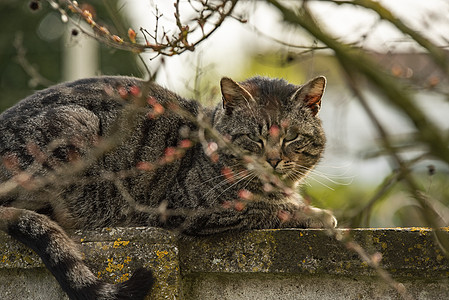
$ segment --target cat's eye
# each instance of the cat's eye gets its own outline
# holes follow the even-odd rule
[[[285,142],[289,142],[294,140],[298,137],[298,133],[290,131],[291,132],[289,132],[285,135],[284,140]]]
[[[259,135],[253,134],[247,134],[247,137],[252,141],[261,145],[263,145],[263,142]]]

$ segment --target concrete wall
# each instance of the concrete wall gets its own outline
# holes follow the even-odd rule
[[[113,228],[95,232],[73,233],[74,239],[80,241],[87,262],[101,278],[113,282],[125,281],[138,266],[146,266],[154,270],[158,280],[151,299],[369,299],[401,299],[396,290],[378,278],[375,271],[360,260],[357,254],[347,249],[344,244],[330,237],[322,230],[264,230],[204,238],[177,239],[168,231],[152,228]],[[378,252],[382,254],[381,266],[399,282],[403,283],[409,294],[415,299],[449,299],[449,260],[438,246],[430,230],[419,228],[405,229],[374,229],[342,231],[351,235],[353,239],[371,253]],[[66,299],[56,282],[34,253],[6,235],[0,233],[0,299]],[[449,239],[449,233],[444,230],[444,235]]]

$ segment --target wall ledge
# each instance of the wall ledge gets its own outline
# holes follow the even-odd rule
[[[97,231],[76,232],[71,235],[79,241],[88,263],[100,278],[113,282],[125,281],[138,266],[145,266],[154,270],[158,280],[151,299],[319,299],[400,299],[398,294],[378,278],[374,270],[361,261],[356,253],[347,249],[344,244],[327,235],[325,230],[303,229],[259,230],[200,238],[178,238],[172,232],[155,228],[108,228]],[[370,253],[378,252],[382,254],[381,266],[397,280],[402,282],[413,296],[420,299],[442,299],[449,295],[449,260],[437,244],[432,230],[424,228],[393,228],[389,229],[368,229],[338,230],[342,234],[350,234],[354,240]],[[45,268],[37,255],[5,234],[0,233],[0,299],[63,299],[62,292],[51,275]],[[449,238],[448,229],[441,229],[443,235]]]

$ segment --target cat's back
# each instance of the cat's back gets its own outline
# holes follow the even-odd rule
[[[13,153],[21,153],[14,155],[24,156],[23,153],[29,152],[30,145],[44,148],[55,139],[65,137],[101,135],[101,128],[109,125],[125,102],[119,95],[119,89],[130,90],[132,86],[141,86],[141,80],[128,77],[96,77],[59,84],[37,92],[20,101],[0,115],[0,155],[4,156]]]
[[[121,106],[120,89],[129,90],[130,87],[142,85],[142,81],[138,79],[130,77],[114,76],[106,77],[100,77],[88,78],[60,84],[38,91],[22,100],[15,105],[4,112],[0,116],[0,126],[4,127],[9,126],[12,122],[17,123],[22,123],[39,114],[47,110],[62,106],[75,105],[82,107],[97,113],[104,111],[109,111]]]
[[[157,118],[148,117],[147,113],[157,104],[161,107],[171,100],[192,114],[196,114],[199,108],[198,102],[183,99],[174,93],[152,82],[147,82],[137,78],[118,76],[105,76],[85,79],[59,84],[37,92],[24,99],[0,115],[0,157],[8,157],[12,155],[18,158],[22,168],[30,164],[36,155],[30,152],[30,148],[46,152],[51,151],[60,161],[67,161],[70,148],[75,147],[78,153],[82,153],[84,146],[90,147],[98,138],[107,136],[115,130],[123,130],[123,126],[114,126],[124,107],[137,103],[144,102],[145,106],[133,117],[133,122],[137,122],[136,130],[132,134],[131,141],[153,141],[152,151],[158,156],[165,144],[156,149],[158,145],[154,142],[162,139],[171,132],[178,132],[178,127],[186,123],[179,116],[165,113]],[[120,148],[127,153],[143,148],[131,143]],[[54,152],[55,142],[59,144]]]

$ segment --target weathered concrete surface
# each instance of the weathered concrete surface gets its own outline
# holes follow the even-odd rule
[[[184,293],[187,299],[349,299],[401,299],[398,293],[387,284],[378,278],[376,272],[359,259],[359,255],[347,249],[344,244],[330,237],[322,230],[276,230],[254,231],[226,237],[222,236],[191,240],[180,243],[180,262],[184,283]],[[343,234],[350,234],[354,240],[370,253],[382,253],[381,266],[405,286],[410,295],[417,299],[449,299],[449,261],[436,244],[431,230],[419,228],[409,229],[375,229],[339,231]],[[449,234],[444,230],[445,235],[449,238]]]
[[[119,282],[127,279],[137,267],[144,266],[153,269],[158,281],[150,299],[376,299],[399,299],[397,292],[377,277],[375,272],[358,258],[357,254],[347,249],[344,244],[327,235],[324,230],[264,230],[202,238],[191,238],[178,240],[168,231],[151,228],[112,228],[96,232],[74,233],[74,239],[79,241],[88,263],[100,278],[113,282]],[[371,254],[377,252],[382,254],[381,266],[405,286],[411,295],[417,299],[449,299],[449,261],[435,241],[431,230],[419,228],[405,229],[364,229],[339,232],[343,234],[349,234]],[[56,282],[34,253],[0,232],[0,299],[66,299]],[[443,229],[444,235],[449,238],[449,233]]]
[[[188,299],[199,299],[210,300],[214,299],[239,300],[269,299],[284,300],[309,300],[313,299],[320,300],[374,299],[385,300],[402,299],[395,290],[383,282],[369,278],[356,276],[352,277],[336,277],[324,275],[308,276],[291,275],[287,276],[279,275],[275,276],[263,274],[255,275],[232,275],[224,276],[213,274],[209,274],[194,279],[190,278],[188,294]],[[403,281],[402,282],[413,299],[449,299],[449,282],[447,281],[433,282],[415,281],[411,282]]]
[[[357,253],[348,250],[344,244],[329,236],[325,230],[317,230],[285,229],[283,230],[263,230],[247,232],[225,236],[218,236],[199,239],[186,240],[179,244],[181,268],[183,275],[198,273],[284,273],[311,275],[318,274],[350,276],[375,276],[376,272],[365,263],[361,261]],[[348,234],[368,252],[372,254],[378,252],[382,254],[381,266],[386,270],[396,276],[441,279],[449,278],[449,261],[435,241],[432,231],[428,229],[418,228],[406,229],[373,229],[339,230],[343,235]],[[449,239],[449,232],[444,231],[445,236]]]
[[[0,268],[0,299],[5,300],[11,300],[15,299],[19,300],[32,299],[39,299],[43,300],[52,299],[57,299],[66,300],[68,298],[62,290],[50,272],[42,268],[21,269],[13,268],[14,269]]]

